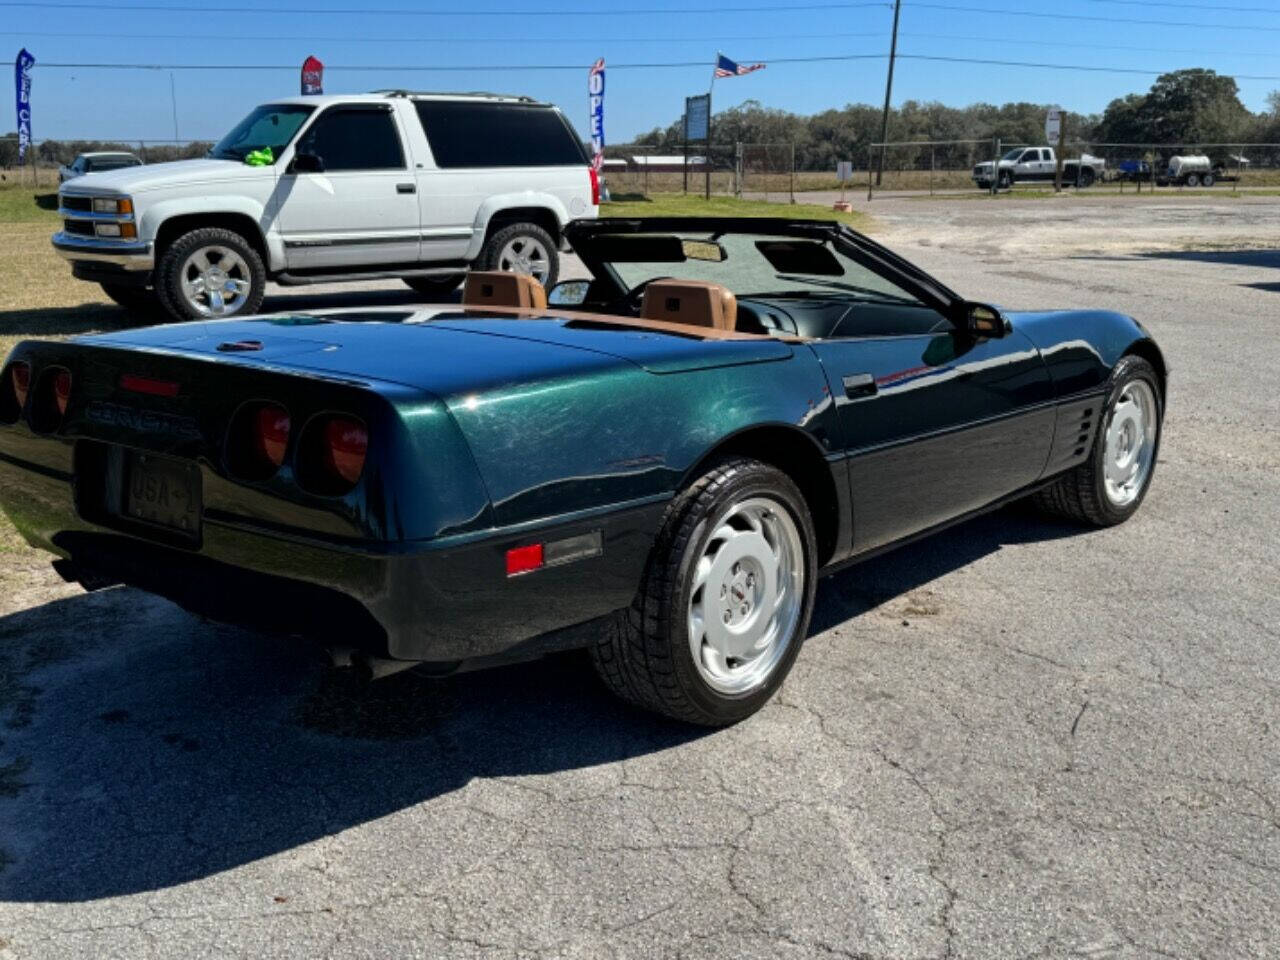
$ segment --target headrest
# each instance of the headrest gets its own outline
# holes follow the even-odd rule
[[[499,271],[471,272],[467,274],[462,301],[464,307],[489,306],[540,309],[547,307],[546,290],[533,276]]]
[[[737,304],[735,295],[722,285],[704,281],[682,280],[657,280],[646,285],[641,312],[643,318],[685,325],[731,331],[736,327]]]

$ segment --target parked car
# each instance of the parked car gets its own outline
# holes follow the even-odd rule
[[[1031,497],[1048,512],[1100,527],[1122,523],[1140,507],[1157,461],[1168,373],[1158,346],[1135,319],[1102,310],[1013,313],[967,299],[871,240],[837,223],[793,219],[643,219],[575,221],[564,233],[591,275],[545,290],[530,277],[500,272],[470,273],[460,305],[279,315],[19,343],[0,372],[0,505],[31,544],[57,554],[56,570],[89,588],[126,582],[213,618],[318,638],[372,677],[421,663],[438,674],[587,645],[604,682],[625,699],[684,721],[714,725],[745,719],[778,689],[803,646],[820,575],[1017,498]]]
[[[125,306],[146,306],[154,298],[178,320],[254,313],[262,302],[267,281],[293,285],[399,276],[422,293],[438,296],[456,287],[469,267],[526,272],[545,284],[555,283],[564,225],[572,219],[597,215],[598,181],[577,135],[557,108],[522,97],[393,92],[364,95],[298,97],[258,106],[203,158],[118,171],[66,186],[59,199],[64,228],[53,237],[54,248],[71,263],[75,277],[101,284],[108,295]]]
[[[1010,188],[1015,182],[1054,181],[1056,177],[1057,161],[1054,149],[1050,147],[1019,148],[1008,151],[999,160],[998,184],[999,188]],[[1080,159],[1064,159],[1063,164],[1063,185],[1088,187],[1101,178],[1105,169],[1105,160],[1085,154]],[[990,190],[992,183],[994,165],[991,160],[975,165],[971,177],[980,188]]]
[[[141,166],[144,162],[132,152],[90,152],[78,154],[70,165],[64,165],[59,168],[59,182],[63,183],[88,173],[96,173],[132,167]]]

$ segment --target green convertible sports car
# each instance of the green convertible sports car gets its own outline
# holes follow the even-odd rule
[[[1100,311],[1011,313],[965,299],[876,243],[834,222],[701,218],[602,220],[570,224],[565,236],[589,274],[550,291],[517,274],[470,273],[460,305],[283,315],[163,326],[17,346],[0,372],[0,504],[29,542],[55,554],[58,572],[90,589],[124,582],[216,619],[314,637],[372,676],[419,663],[442,673],[588,645],[603,682],[629,701],[696,724],[730,724],[755,712],[783,682],[806,636],[819,575],[1020,496],[1088,524],[1118,524],[1136,511],[1153,477],[1168,373],[1153,339],[1133,318]]]

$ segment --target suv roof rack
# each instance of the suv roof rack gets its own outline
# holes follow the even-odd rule
[[[379,89],[371,92],[389,97],[396,97],[409,98],[417,96],[440,96],[497,99],[512,100],[531,103],[538,102],[531,96],[496,93],[483,91],[460,92],[456,91],[419,91],[399,89]]]

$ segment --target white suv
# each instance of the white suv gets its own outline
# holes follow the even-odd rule
[[[65,184],[59,196],[63,228],[51,241],[78,278],[99,283],[110,297],[125,306],[144,307],[157,299],[170,314],[181,319],[251,313],[259,309],[268,279],[284,285],[398,277],[423,294],[441,296],[455,288],[469,267],[530,273],[549,288],[556,281],[562,229],[569,220],[598,215],[599,183],[579,138],[557,108],[525,98],[482,94],[420,94],[392,91],[363,95],[289,98],[257,107],[203,158],[87,175]]]

